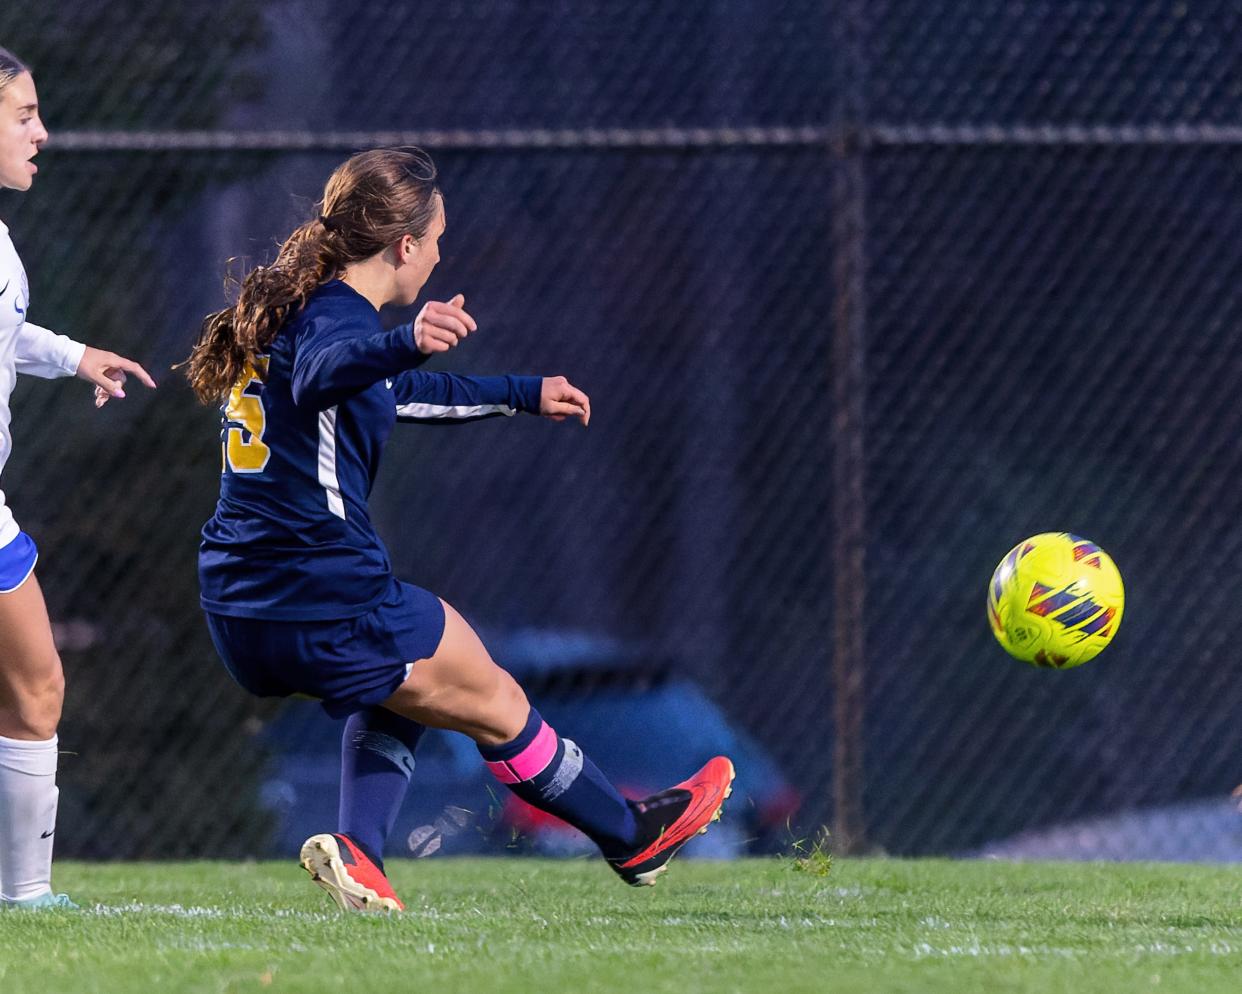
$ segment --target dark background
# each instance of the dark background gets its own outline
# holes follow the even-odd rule
[[[867,844],[902,855],[962,851],[1022,830],[1117,811],[1222,796],[1238,781],[1239,489],[1242,485],[1239,301],[1242,144],[1242,3],[792,2],[224,2],[165,4],[65,2],[0,7],[0,41],[32,65],[52,140],[31,194],[0,193],[0,209],[31,275],[32,320],[147,362],[162,386],[94,414],[87,387],[23,380],[13,398],[15,448],[3,489],[43,552],[39,567],[69,672],[58,854],[113,857],[267,852],[272,824],[258,797],[266,763],[263,730],[283,706],[246,699],[216,662],[196,605],[195,540],[216,496],[217,421],[167,368],[187,352],[203,312],[221,306],[226,258],[268,259],[352,146],[333,132],[424,133],[441,170],[449,223],[430,296],[463,292],[482,329],[438,369],[564,373],[593,396],[589,431],[524,418],[454,430],[404,429],[392,442],[372,506],[402,576],[437,591],[482,627],[589,631],[656,647],[774,757],[804,798],[789,841],[833,819],[834,454],[848,428],[834,422],[832,345],[844,260],[860,260],[865,530],[864,820]],[[983,594],[993,566],[1021,537],[1053,529],[1086,535],[1112,553],[1127,582],[1126,622],[1105,656],[1076,672],[1042,673],[1004,657],[986,629]],[[185,136],[196,129],[321,136],[301,152],[281,143],[230,151]]]

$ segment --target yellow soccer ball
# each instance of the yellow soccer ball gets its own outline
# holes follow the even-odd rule
[[[987,610],[991,630],[1004,649],[1016,658],[1040,667],[1062,669],[1075,667],[1095,657],[1113,640],[1122,619],[1125,598],[1122,577],[1110,556],[1092,542],[1067,532],[1037,534],[1014,547],[998,564],[988,589]]]

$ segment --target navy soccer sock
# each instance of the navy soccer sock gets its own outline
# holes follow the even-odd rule
[[[349,836],[382,870],[384,846],[405,796],[414,768],[414,753],[426,726],[379,707],[353,713],[348,719],[342,736],[340,793],[338,823],[340,833]]]
[[[497,746],[479,746],[479,750],[494,776],[523,800],[542,811],[555,815],[588,836],[607,857],[614,858],[629,853],[637,846],[638,827],[631,806],[575,743],[557,735],[533,707],[523,730],[513,741]]]

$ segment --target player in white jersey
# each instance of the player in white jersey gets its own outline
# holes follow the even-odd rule
[[[52,847],[58,796],[55,778],[57,763],[57,729],[63,701],[64,679],[42,593],[33,572],[38,553],[33,541],[19,527],[0,492],[0,908],[75,907],[66,896],[53,894],[50,884]],[[110,397],[122,397],[127,372],[151,387],[156,386],[142,367],[129,359],[84,345],[26,321],[30,287],[6,226],[0,221],[0,470],[11,451],[9,398],[18,372],[49,378],[75,375],[95,385],[95,405],[100,408]],[[31,73],[18,59],[0,47],[0,188],[27,191],[38,169],[32,161],[48,136],[38,114],[37,95]]]

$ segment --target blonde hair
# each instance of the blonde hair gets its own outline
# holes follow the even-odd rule
[[[4,90],[12,81],[22,74],[30,71],[28,67],[9,51],[0,46],[0,93]]]
[[[302,309],[316,288],[343,274],[346,265],[372,257],[407,234],[421,240],[432,223],[441,195],[436,183],[436,170],[429,156],[418,148],[371,150],[354,155],[333,172],[317,205],[317,216],[299,226],[285,239],[272,265],[255,267],[242,281],[236,305],[205,316],[197,342],[186,364],[189,382],[202,403],[220,403],[246,367],[267,350],[282,326]]]

